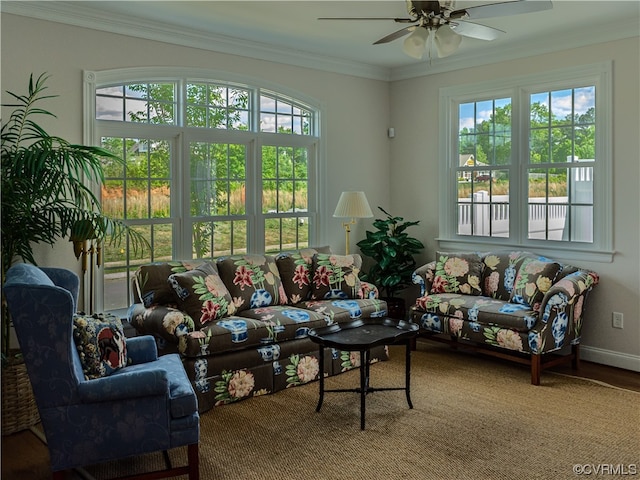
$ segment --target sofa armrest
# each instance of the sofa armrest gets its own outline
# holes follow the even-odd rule
[[[553,285],[545,294],[541,303],[538,320],[529,333],[529,342],[532,353],[543,353],[561,348],[569,343],[579,343],[586,301],[589,292],[598,284],[599,278],[597,273],[583,270],[579,270],[564,277]]]
[[[364,281],[361,281],[361,285],[360,289],[358,293],[358,298],[365,299],[379,299],[379,291],[377,287],[372,283]]]
[[[175,308],[158,305],[147,308],[140,304],[134,304],[129,309],[128,315],[131,325],[135,328],[137,332],[143,335],[151,335],[156,338],[160,338],[172,344],[178,344],[179,337],[195,330],[195,325],[193,319],[186,313]]]
[[[563,304],[573,305],[582,296],[593,288],[599,281],[598,273],[583,270],[579,270],[564,277],[551,286],[544,296],[541,303],[540,310],[541,319],[546,322],[548,320],[548,312],[554,308],[564,308]],[[547,318],[545,319],[545,313],[547,313]]]
[[[433,261],[419,267],[413,272],[412,277],[412,282],[420,286],[420,296],[423,296],[428,293],[431,289],[432,284],[436,265],[436,261]]]

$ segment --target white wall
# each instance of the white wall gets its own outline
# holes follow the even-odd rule
[[[364,190],[372,206],[389,204],[388,168],[389,142],[386,134],[389,115],[389,87],[387,82],[325,72],[157,42],[70,26],[3,13],[1,20],[2,52],[2,103],[8,102],[7,90],[22,94],[26,92],[30,73],[50,72],[49,92],[60,95],[46,106],[59,117],[56,121],[42,123],[50,132],[73,142],[82,142],[82,71],[145,66],[179,66],[205,68],[253,78],[257,84],[279,85],[314,99],[323,106],[324,145],[321,157],[327,180],[321,192],[321,236],[319,243],[331,245],[335,252],[344,252],[345,234],[340,220],[332,217],[340,193],[345,190]],[[78,267],[67,242],[61,242],[62,253],[46,248],[40,254],[42,264],[66,264],[70,268]],[[371,220],[362,220],[351,231],[352,252],[358,238],[363,237],[365,228],[371,228]]]
[[[392,140],[390,161],[392,165],[391,186],[392,209],[410,219],[422,222],[414,232],[424,239],[427,246],[421,261],[433,260],[437,249],[439,189],[438,180],[439,88],[539,72],[573,66],[613,60],[613,133],[614,249],[616,253],[611,263],[593,262],[577,263],[600,273],[600,283],[590,295],[583,330],[583,358],[640,371],[640,188],[640,151],[639,40],[635,38],[491,65],[393,82],[391,86],[391,125],[395,127],[396,138]],[[624,330],[612,329],[612,311],[624,313]]]

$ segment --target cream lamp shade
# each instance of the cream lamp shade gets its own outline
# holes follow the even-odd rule
[[[346,239],[345,253],[349,255],[349,246],[350,226],[356,223],[355,218],[367,218],[374,217],[365,194],[361,191],[348,191],[342,193],[340,197],[333,216],[337,218],[350,218],[351,220],[342,224],[345,229]]]

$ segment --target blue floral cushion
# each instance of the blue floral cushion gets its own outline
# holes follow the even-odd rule
[[[94,314],[90,315],[75,315],[73,321],[73,336],[80,359],[86,380],[104,377],[125,366],[127,361],[126,342],[121,319],[109,314]]]

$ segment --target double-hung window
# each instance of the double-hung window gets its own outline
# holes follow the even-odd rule
[[[440,95],[442,133],[440,154],[441,178],[440,243],[445,248],[466,248],[474,244],[480,249],[499,246],[529,248],[548,253],[561,252],[566,256],[604,260],[610,259],[612,246],[610,121],[611,117],[610,64],[600,64],[525,77],[505,79],[495,82],[443,88]]]
[[[105,214],[122,220],[145,237],[151,247],[142,253],[132,251],[129,241],[115,247],[106,245],[103,252],[104,266],[98,286],[97,308],[107,310],[128,307],[131,297],[131,277],[140,264],[176,259],[209,258],[232,254],[281,251],[301,248],[317,242],[317,165],[319,138],[319,111],[312,101],[246,82],[220,79],[210,72],[137,69],[133,71],[85,72],[87,142],[100,144],[123,159],[124,163],[104,162],[105,183],[101,193],[102,208]]]

